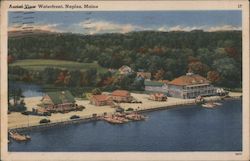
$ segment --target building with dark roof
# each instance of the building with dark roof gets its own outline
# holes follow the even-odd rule
[[[42,103],[41,105],[49,111],[62,111],[73,110],[71,109],[75,108],[75,100],[73,95],[68,91],[59,91],[55,92],[49,92],[44,95],[41,101]]]
[[[145,91],[156,92],[160,92],[167,93],[168,91],[168,87],[166,81],[149,81],[145,80],[144,83],[145,87]]]
[[[168,83],[168,92],[169,96],[174,97],[187,99],[191,98],[195,98],[198,96],[208,96],[215,95],[216,93],[216,88],[205,78],[197,74],[190,73],[186,73],[188,74],[179,77],[173,80]]]

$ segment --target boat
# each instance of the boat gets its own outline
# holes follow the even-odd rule
[[[221,106],[222,104],[223,103],[215,102],[208,102],[210,103],[206,103],[202,104],[202,107],[209,108],[213,108],[217,106]]]
[[[218,106],[221,106],[222,104],[223,103],[216,102],[212,103]]]
[[[135,113],[130,114],[126,115],[126,118],[130,120],[135,121],[145,120],[147,118],[145,116]]]
[[[105,117],[102,119],[108,122],[108,123],[115,124],[120,124],[125,123],[123,121],[116,119],[112,117]]]
[[[9,132],[11,138],[17,141],[26,141],[31,140],[31,137],[27,135],[22,135],[16,132]]]
[[[214,108],[216,105],[212,103],[206,103],[201,105],[203,106],[201,107],[210,108]]]

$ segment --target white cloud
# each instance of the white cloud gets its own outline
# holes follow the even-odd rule
[[[88,34],[109,33],[126,33],[134,31],[144,31],[148,30],[165,32],[176,31],[183,31],[202,30],[210,32],[219,31],[241,30],[241,27],[229,25],[213,26],[184,26],[180,25],[172,26],[166,26],[168,25],[160,26],[146,27],[137,25],[129,24],[123,24],[107,21],[88,20],[86,21],[85,21],[62,28],[63,27],[59,24],[25,24],[20,26],[16,25],[14,25],[10,26],[8,30],[11,31],[16,31],[35,30],[39,30],[51,32],[62,32],[81,33]]]
[[[163,31],[167,32],[172,31],[187,31],[198,30],[202,30],[210,32],[219,31],[224,31],[237,30],[241,30],[241,27],[231,26],[231,25],[215,26],[209,26],[211,27],[205,26],[184,26],[178,25],[176,26],[169,27],[163,26],[160,27],[156,30],[159,31]]]
[[[62,32],[62,31],[58,29],[59,24],[25,24],[21,25],[17,24],[18,25],[13,25],[8,28],[8,31],[19,31],[34,30],[39,30],[51,32]]]
[[[211,32],[216,31],[223,31],[238,30],[243,30],[241,29],[243,28],[229,25],[224,25],[222,26],[217,26],[208,28],[207,31]]]
[[[128,24],[121,24],[112,22],[104,21],[85,21],[78,24],[76,25],[79,26],[83,29],[85,33],[93,34],[100,33],[127,33],[133,31],[144,30],[144,28],[136,25]]]

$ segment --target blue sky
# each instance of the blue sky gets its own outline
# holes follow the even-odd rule
[[[155,30],[160,31],[189,31],[197,29],[202,29],[206,31],[231,30],[241,30],[241,26],[242,22],[241,17],[241,11],[230,11],[225,11],[131,11],[127,12],[123,11],[102,11],[88,12],[84,11],[80,12],[46,12],[42,11],[31,14],[25,14],[21,13],[9,12],[9,30],[22,30],[17,26],[27,27],[32,25],[34,29],[38,29],[59,32],[67,32],[87,34],[110,33],[125,33],[135,31]],[[30,22],[31,20],[35,23],[23,25],[23,22]],[[26,17],[34,17],[30,19]]]

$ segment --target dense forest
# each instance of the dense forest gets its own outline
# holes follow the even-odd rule
[[[15,60],[30,59],[45,59],[68,60],[83,63],[91,63],[96,62],[102,67],[109,69],[117,69],[123,65],[128,65],[135,71],[142,71],[151,72],[154,80],[171,80],[190,71],[206,77],[216,85],[231,88],[241,88],[242,84],[242,35],[241,31],[230,31],[206,32],[199,30],[188,32],[163,32],[149,31],[133,32],[125,34],[121,34],[115,33],[111,34],[89,35],[85,35],[65,33],[39,33],[26,36],[10,36],[8,42],[9,63],[15,62]],[[141,81],[135,82],[135,74],[126,78],[121,78],[114,80],[114,76],[110,72],[100,73],[95,69],[90,69],[82,73],[79,71],[61,71],[58,69],[53,69],[47,68],[37,76],[36,80],[42,80],[49,75],[54,78],[49,78],[43,81],[50,84],[55,83],[61,83],[59,78],[64,79],[68,76],[68,82],[75,77],[79,83],[72,81],[71,86],[83,86],[81,85],[96,86],[102,84],[106,85],[110,84],[114,85],[114,81],[119,86],[123,88],[128,88],[132,83],[136,87],[141,88]],[[9,74],[16,75],[24,74],[29,75],[29,71],[27,71],[21,67],[9,67]],[[89,84],[83,81],[81,77],[85,77]]]

